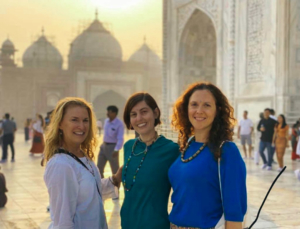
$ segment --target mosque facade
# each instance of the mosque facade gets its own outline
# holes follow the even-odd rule
[[[229,99],[234,108],[236,117],[241,117],[243,110],[249,110],[249,116],[254,120],[258,120],[258,114],[268,107],[275,109],[277,115],[281,113],[286,115],[290,124],[300,115],[300,79],[299,75],[300,69],[300,0],[282,0],[278,1],[260,0],[163,0],[163,34],[164,38],[163,51],[163,90],[164,112],[168,118],[171,113],[172,105],[188,84],[197,81],[209,81],[219,86]]]
[[[156,101],[161,101],[162,90],[161,86],[162,74],[162,63],[159,57],[145,42],[126,62],[122,58],[122,48],[116,38],[103,25],[97,18],[77,37],[76,37],[70,45],[70,49],[68,57],[68,69],[63,69],[63,58],[59,51],[47,38],[44,34],[37,39],[34,43],[27,48],[23,55],[23,66],[19,67],[15,64],[14,57],[16,50],[14,45],[11,40],[7,39],[2,45],[0,57],[0,110],[3,114],[9,112],[14,117],[18,124],[22,125],[26,118],[32,118],[37,113],[45,114],[54,108],[57,102],[61,99],[68,96],[75,96],[84,98],[93,105],[97,118],[104,119],[106,116],[106,107],[109,105],[116,105],[119,109],[120,117],[123,112],[124,106],[127,99],[131,94],[140,91],[147,91],[154,95]]]

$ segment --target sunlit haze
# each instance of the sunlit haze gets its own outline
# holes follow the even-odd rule
[[[49,39],[59,50],[63,56],[64,60],[64,66],[66,66],[67,59],[70,44],[79,33],[94,20],[96,8],[98,11],[98,17],[119,41],[122,47],[123,53],[123,59],[126,60],[142,45],[145,36],[150,47],[161,56],[162,38],[162,0],[62,0],[53,0],[49,1],[43,0],[13,0],[9,1],[0,1],[0,44],[9,37],[18,51],[16,55],[17,65],[21,66],[21,62],[22,56],[27,47],[39,37],[43,26],[45,30],[45,34]]]
[[[91,0],[92,4],[93,4],[97,7],[114,10],[133,10],[137,8],[137,7],[142,5],[146,2],[143,0],[126,0],[128,1],[120,0]]]

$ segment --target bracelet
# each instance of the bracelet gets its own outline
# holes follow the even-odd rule
[[[115,186],[117,186],[117,184],[114,180],[112,175],[111,177],[109,177],[110,182]]]

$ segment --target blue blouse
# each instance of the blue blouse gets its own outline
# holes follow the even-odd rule
[[[173,205],[169,218],[173,224],[184,227],[195,227],[206,228],[215,227],[223,213],[222,201],[221,196],[218,173],[218,163],[207,146],[206,146],[199,155],[189,162],[185,163],[181,161],[180,157],[176,160],[170,168],[168,173],[170,182],[173,188],[173,192],[171,200]],[[242,222],[247,209],[246,171],[245,164],[236,145],[232,142],[226,142],[222,148],[221,171],[221,177],[222,191],[224,203],[225,219],[227,221]],[[186,159],[194,154],[204,143],[192,142],[185,155],[184,159]]]

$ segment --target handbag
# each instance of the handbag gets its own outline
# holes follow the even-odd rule
[[[220,162],[220,160],[222,159],[218,158],[218,171],[219,183],[221,196],[223,211],[222,217],[221,218],[217,224],[215,228],[216,229],[225,229],[225,223],[224,208],[223,201],[222,188],[221,181]],[[247,228],[246,225],[248,225],[250,215],[249,213],[249,209],[247,209],[247,211],[244,217],[244,220],[242,224],[243,224],[243,228]],[[226,141],[223,141],[220,146],[220,150],[221,149],[223,145]],[[247,205],[248,207],[248,204]]]

